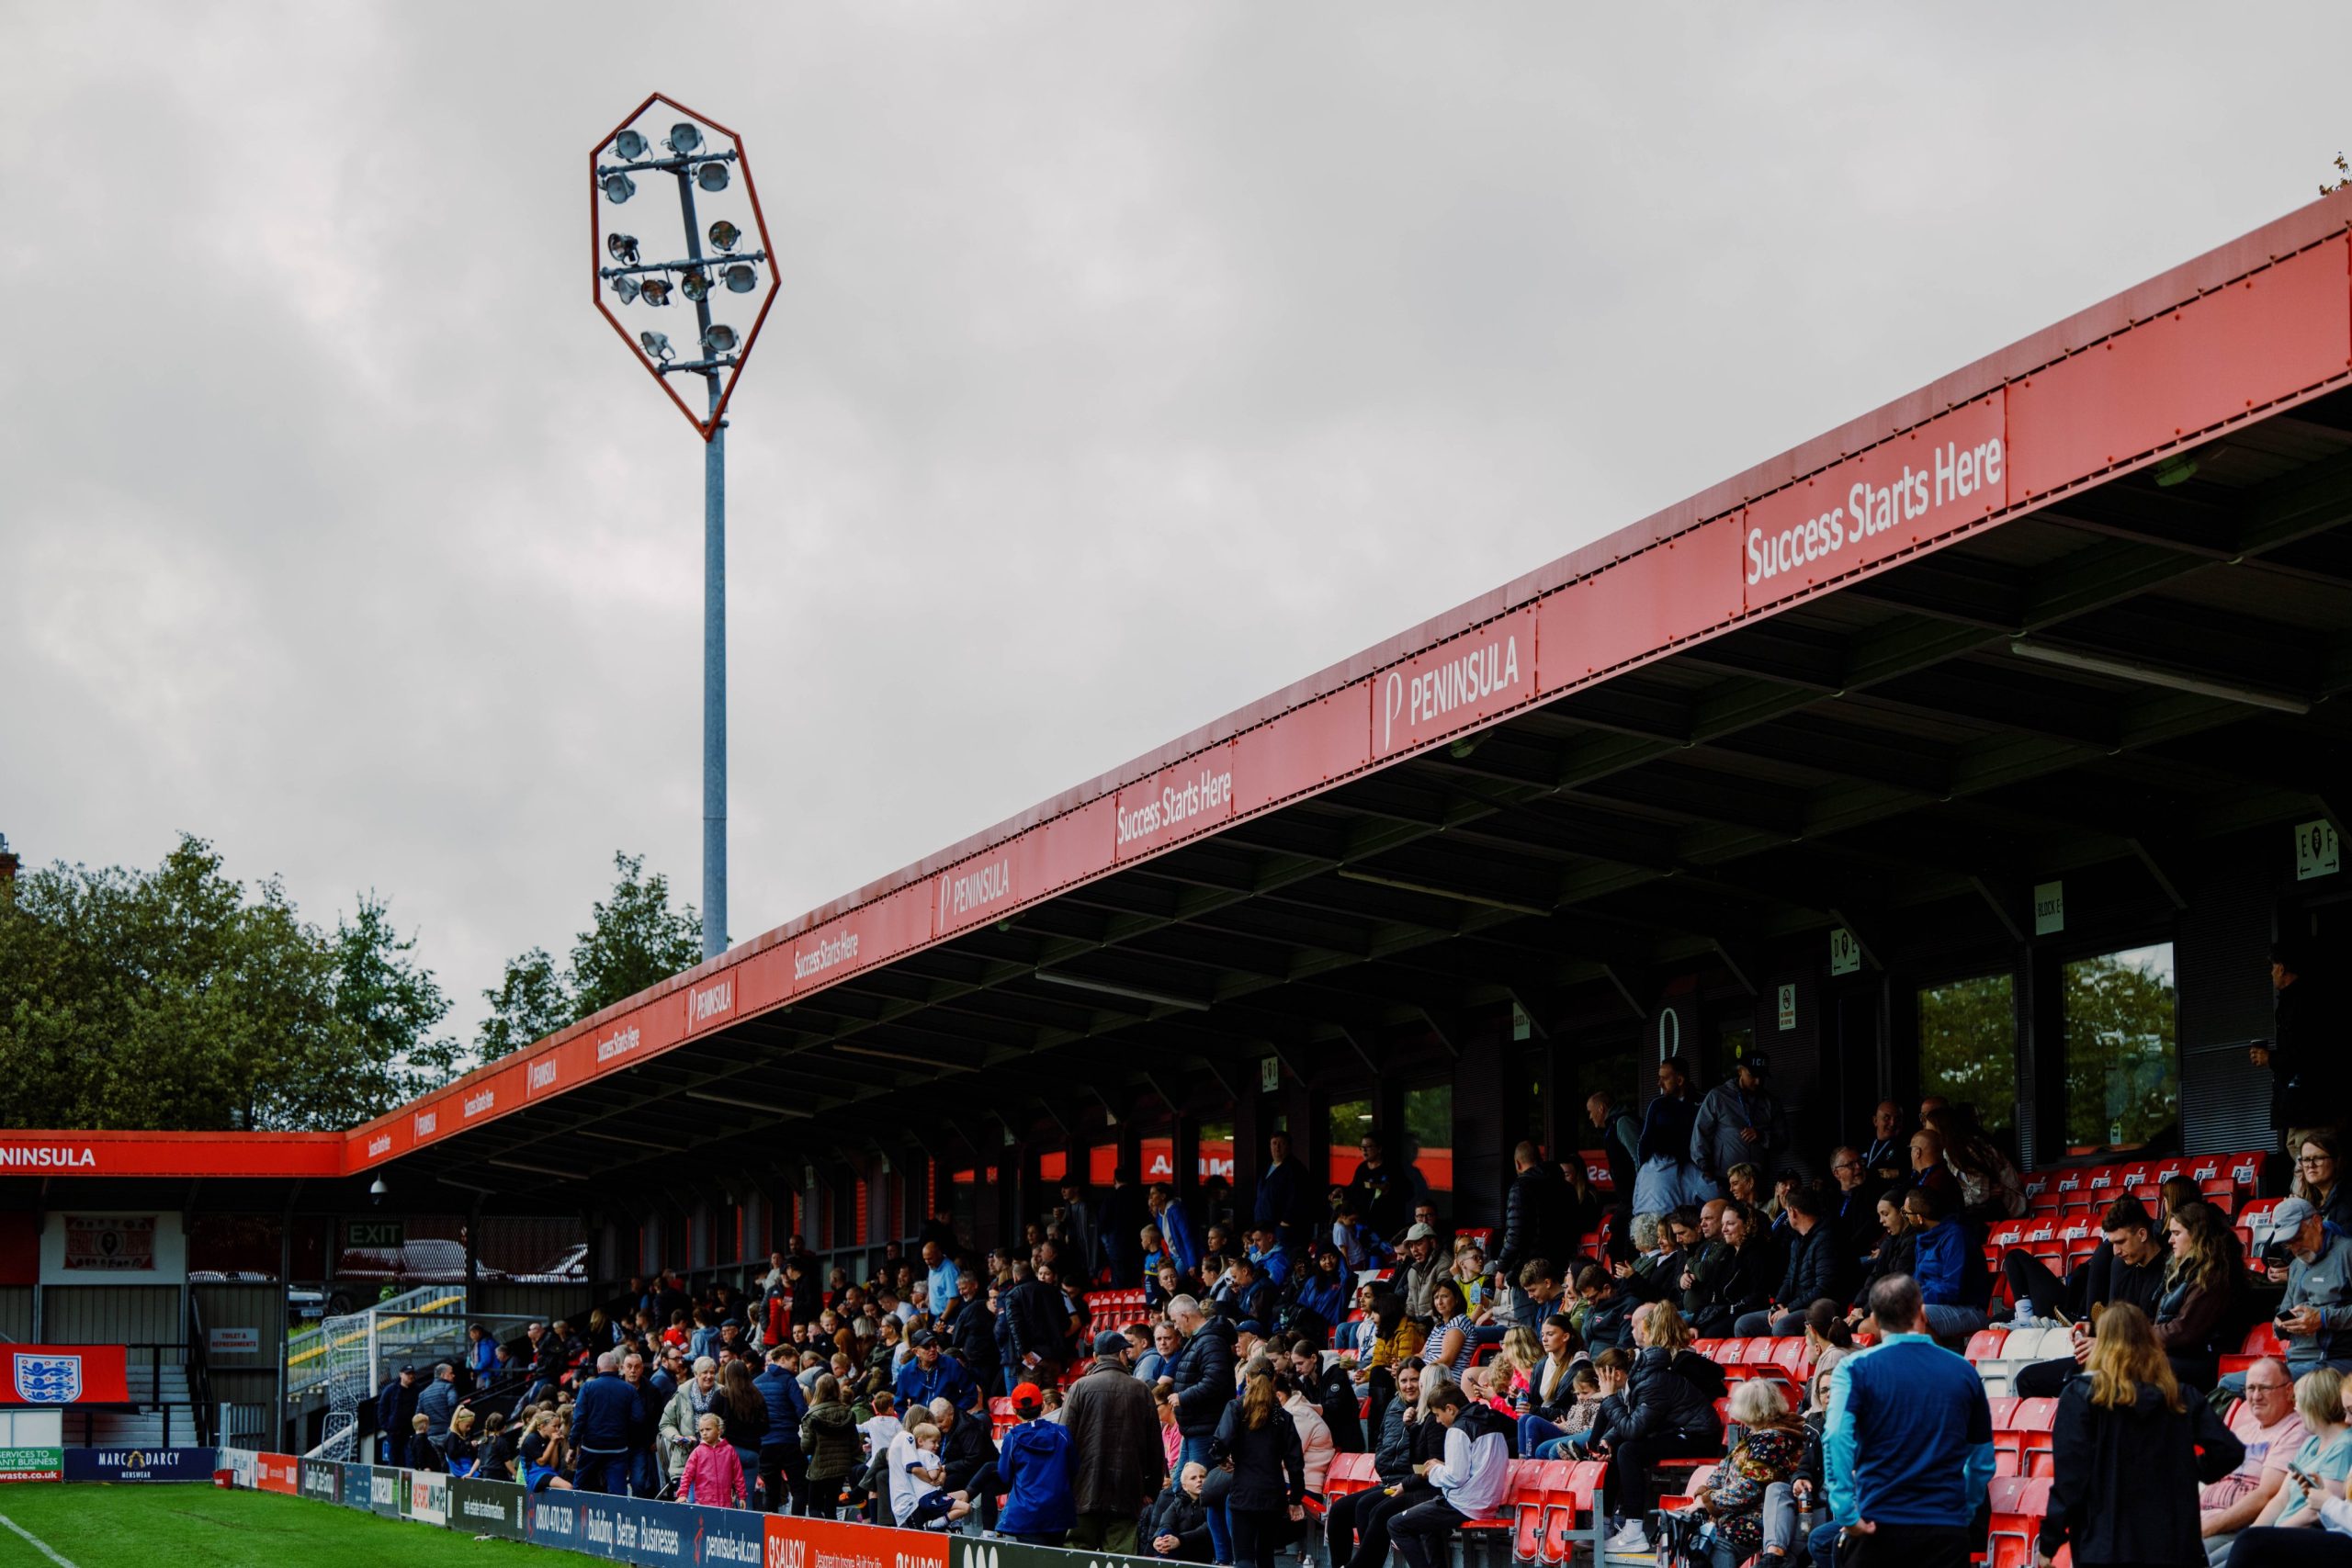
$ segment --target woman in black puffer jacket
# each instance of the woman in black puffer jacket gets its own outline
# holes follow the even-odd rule
[[[1723,1428],[1713,1405],[1726,1387],[1722,1368],[1689,1348],[1692,1332],[1672,1303],[1660,1302],[1639,1310],[1634,1319],[1634,1351],[1631,1367],[1621,1373],[1607,1366],[1615,1357],[1602,1358],[1604,1392],[1619,1384],[1604,1400],[1586,1444],[1591,1452],[1607,1457],[1612,1470],[1608,1492],[1615,1506],[1619,1536],[1640,1525],[1656,1502],[1647,1481],[1649,1466],[1657,1460],[1686,1457],[1716,1458],[1723,1452]],[[1646,1551],[1629,1542],[1611,1550]]]
[[[1234,1563],[1242,1568],[1273,1568],[1273,1554],[1286,1518],[1294,1523],[1303,1517],[1305,1477],[1303,1446],[1295,1425],[1279,1403],[1271,1374],[1261,1368],[1250,1373],[1241,1398],[1226,1405],[1211,1447],[1210,1462],[1227,1465],[1233,1474],[1223,1505],[1230,1520]]]

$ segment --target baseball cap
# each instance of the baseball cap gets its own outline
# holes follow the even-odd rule
[[[1408,1242],[1434,1239],[1436,1235],[1435,1229],[1427,1224],[1416,1223],[1407,1231],[1405,1238]]]
[[[1257,1319],[1243,1319],[1236,1325],[1236,1334],[1246,1333],[1262,1337],[1266,1332],[1264,1326]]]
[[[2301,1230],[2318,1212],[2308,1201],[2299,1197],[2290,1196],[2278,1201],[2272,1209],[2268,1217],[2269,1228],[2274,1235],[2282,1236]]]
[[[934,1346],[938,1343],[936,1336],[930,1329],[916,1329],[910,1337],[910,1346],[917,1348]]]
[[[1759,1078],[1770,1077],[1770,1058],[1760,1051],[1750,1051],[1740,1057],[1734,1065],[1736,1068],[1745,1068]]]
[[[1128,1340],[1123,1332],[1115,1330],[1104,1330],[1096,1335],[1094,1340],[1094,1353],[1099,1357],[1121,1355],[1127,1348]]]
[[[1017,1408],[1023,1405],[1042,1406],[1042,1393],[1036,1383],[1025,1382],[1016,1386],[1010,1396]]]

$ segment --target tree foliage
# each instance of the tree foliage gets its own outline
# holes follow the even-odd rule
[[[696,964],[701,958],[700,919],[691,904],[673,910],[666,876],[644,872],[643,858],[616,851],[613,859],[617,879],[609,897],[592,906],[592,926],[577,934],[567,966],[560,971],[545,948],[534,947],[507,964],[500,985],[482,993],[490,1008],[477,1043],[485,1060],[503,1055],[627,998]]]
[[[369,894],[331,932],[303,920],[275,878],[248,888],[222,874],[220,857],[207,841],[185,836],[153,872],[56,864],[0,886],[0,1081],[8,1084],[9,1121],[22,1126],[172,1129],[345,1127],[446,1080],[464,1066],[458,1044],[433,1033],[449,1006],[379,898]]]

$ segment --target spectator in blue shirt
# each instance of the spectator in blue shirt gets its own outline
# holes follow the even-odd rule
[[[978,1410],[980,1397],[977,1386],[956,1358],[944,1354],[933,1331],[919,1328],[910,1337],[912,1354],[899,1367],[893,1386],[893,1393],[902,1408],[912,1409],[939,1398],[946,1398],[959,1411]]]
[[[922,1243],[922,1257],[925,1269],[926,1301],[934,1316],[944,1316],[949,1305],[958,1300],[959,1269],[935,1239]]]
[[[1811,1542],[1814,1560],[1850,1568],[1967,1568],[1971,1549],[1971,1527],[1994,1472],[1991,1415],[1982,1383],[1971,1364],[1937,1345],[1928,1329],[1927,1310],[1916,1280],[1898,1273],[1873,1285],[1868,1302],[1882,1338],[1874,1348],[1841,1359],[1832,1373],[1824,1444],[1824,1479],[1830,1517]]]
[[[1151,1188],[1148,1202],[1154,1222],[1173,1261],[1185,1272],[1198,1271],[1203,1255],[1200,1240],[1181,1201],[1170,1186],[1161,1183]]]
[[[1247,1256],[1256,1265],[1260,1276],[1278,1292],[1285,1287],[1292,1273],[1291,1258],[1279,1244],[1276,1228],[1271,1224],[1258,1224],[1249,1232]]]

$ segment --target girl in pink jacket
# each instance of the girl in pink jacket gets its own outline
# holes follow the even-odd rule
[[[678,1495],[681,1502],[734,1507],[745,1506],[746,1487],[740,1461],[733,1448],[723,1440],[723,1425],[718,1414],[704,1414],[697,1421],[699,1443],[690,1455],[683,1471]]]

